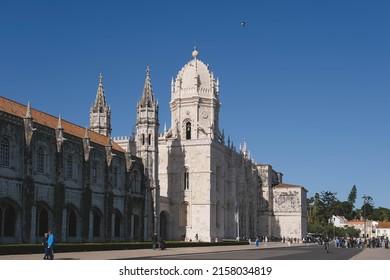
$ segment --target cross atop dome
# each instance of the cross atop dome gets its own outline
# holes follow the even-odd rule
[[[197,50],[196,51],[196,47],[194,47],[194,52],[193,50],[192,55],[196,60],[199,54]]]

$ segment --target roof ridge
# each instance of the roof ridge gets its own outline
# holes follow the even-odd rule
[[[24,114],[27,109],[27,106],[11,99],[0,96],[0,110],[12,115],[22,118],[24,117]],[[37,109],[31,108],[33,120],[37,123],[51,128],[56,129],[58,122],[58,117],[55,116]],[[79,138],[83,138],[85,134],[85,127],[81,127],[81,126],[61,118],[63,128],[65,133],[72,135]],[[88,129],[90,133],[90,138],[92,142],[106,147],[108,136],[103,135]],[[125,152],[125,150],[119,146],[115,141],[113,147],[116,151]],[[10,106],[4,106],[6,102],[11,103]]]

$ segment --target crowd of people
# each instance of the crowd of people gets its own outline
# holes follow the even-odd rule
[[[336,243],[336,247],[341,248],[378,248],[383,247],[388,248],[389,241],[388,237],[383,237],[382,235],[382,237],[360,238],[341,238],[337,237],[335,241]]]

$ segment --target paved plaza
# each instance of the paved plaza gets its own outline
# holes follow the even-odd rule
[[[97,251],[79,252],[71,252],[63,253],[59,252],[55,253],[55,260],[107,260],[130,259],[150,258],[162,256],[176,256],[180,260],[180,255],[195,254],[211,252],[221,252],[239,250],[255,250],[282,247],[289,247],[286,243],[270,242],[267,245],[261,244],[260,248],[253,245],[242,245],[202,247],[192,247],[168,248],[164,251],[151,249],[129,250]],[[390,249],[381,248],[371,249],[354,249],[333,248],[333,250],[360,250],[362,251],[351,258],[353,260],[390,260]],[[0,260],[39,260],[43,258],[43,254],[25,254],[21,255],[0,255]],[[290,247],[304,246],[318,246],[314,244],[291,244]]]

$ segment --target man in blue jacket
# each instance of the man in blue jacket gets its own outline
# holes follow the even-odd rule
[[[48,254],[51,260],[55,259],[54,258],[54,251],[55,241],[55,237],[53,233],[51,232],[53,231],[48,231],[48,238],[47,242],[48,246]]]

